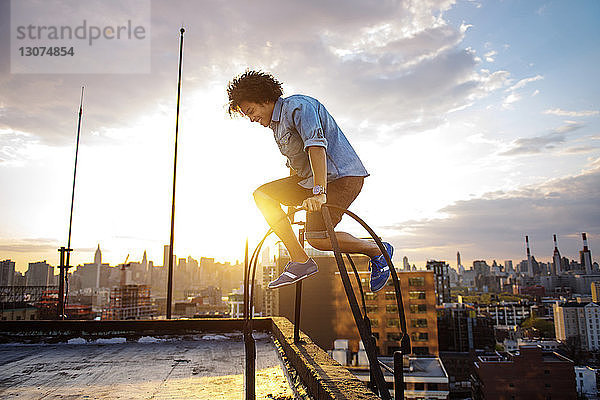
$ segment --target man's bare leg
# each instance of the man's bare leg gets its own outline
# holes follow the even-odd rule
[[[290,222],[281,208],[279,203],[263,193],[255,190],[254,194],[255,202],[270,226],[277,235],[282,241],[286,247],[290,255],[291,261],[303,263],[308,260],[308,256],[299,242],[293,230]]]
[[[339,247],[342,253],[357,253],[366,255],[372,258],[381,255],[382,253],[376,243],[369,241],[357,238],[345,232],[335,232]],[[329,251],[333,249],[329,238],[308,238],[309,244],[315,248],[324,251]]]

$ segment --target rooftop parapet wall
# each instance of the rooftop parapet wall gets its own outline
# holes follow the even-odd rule
[[[380,399],[365,386],[362,382],[346,369],[344,368],[319,347],[305,334],[300,335],[301,343],[293,344],[294,329],[293,325],[287,318],[279,317],[273,317],[272,333],[281,345],[286,356],[297,372],[312,397],[321,400],[375,400]]]
[[[240,319],[194,319],[192,320],[148,320],[114,321],[3,321],[0,325],[0,343],[18,342],[23,343],[53,343],[64,342],[73,338],[83,338],[87,340],[102,338],[121,337],[136,340],[143,336],[182,336],[206,333],[226,333],[242,331],[244,321]],[[358,379],[334,360],[305,334],[301,332],[301,343],[293,344],[294,328],[290,321],[282,317],[272,318],[254,318],[253,323],[254,331],[271,333],[281,347],[290,365],[295,371],[312,398],[316,400],[375,400],[380,399],[373,393]]]

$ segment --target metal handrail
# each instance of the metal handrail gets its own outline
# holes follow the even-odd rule
[[[410,354],[410,339],[407,333],[405,316],[399,280],[392,262],[381,240],[365,222],[355,214],[341,207],[324,204],[322,210],[324,220],[349,303],[369,360],[370,370],[375,391],[379,392],[384,399],[390,399],[390,395],[386,385],[377,355],[375,338],[372,334],[370,321],[367,314],[366,304],[364,294],[358,273],[350,256],[346,254],[355,275],[361,296],[363,313],[361,312],[346,269],[333,228],[329,208],[336,209],[348,215],[359,223],[371,236],[381,250],[386,262],[389,266],[395,291],[398,315],[402,332],[401,343],[401,349],[404,354]],[[246,392],[246,399],[254,399],[254,380],[249,385],[249,379],[255,379],[248,376],[251,371],[254,376],[254,365],[256,352],[253,339],[251,335],[252,329],[255,278],[258,256],[263,245],[268,236],[274,231],[270,228],[255,249],[249,261],[247,244],[246,245],[244,279],[244,335],[247,353],[246,357],[247,373],[246,380],[248,389],[252,388],[252,393]],[[290,218],[297,212],[303,210],[302,208],[290,208],[289,212],[279,219]],[[389,371],[389,366],[383,366]]]

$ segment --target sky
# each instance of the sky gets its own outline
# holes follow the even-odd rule
[[[44,260],[58,265],[58,248],[67,242],[80,88],[85,86],[72,233],[73,263],[91,262],[99,244],[105,261],[114,264],[141,259],[145,249],[156,265],[162,265],[163,245],[169,242],[180,26],[185,28],[179,128],[174,252],[180,257],[212,257],[224,261],[242,260],[245,238],[253,248],[268,228],[252,199],[252,191],[264,183],[289,174],[269,129],[227,115],[225,87],[230,79],[248,68],[272,72],[284,85],[284,95],[299,93],[318,98],[335,118],[371,174],[350,210],[361,216],[382,238],[394,244],[396,263],[404,256],[419,267],[430,259],[445,260],[455,267],[457,250],[467,268],[475,260],[523,260],[525,235],[529,235],[532,252],[539,261],[552,258],[552,234],[557,234],[561,254],[576,260],[582,247],[581,232],[587,232],[594,261],[600,244],[600,83],[596,72],[600,61],[600,4],[596,1],[468,1],[464,0],[364,1],[151,1],[149,23],[150,55],[128,65],[147,72],[113,73],[19,73],[11,69],[11,1],[0,0],[0,257],[16,261],[18,270],[26,271],[28,262]],[[99,46],[95,51],[104,58],[93,66],[109,69],[127,54]],[[360,236],[368,235],[356,223],[344,220],[338,228]],[[112,23],[116,15],[109,5],[93,16]]]

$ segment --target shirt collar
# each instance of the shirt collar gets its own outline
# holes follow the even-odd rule
[[[275,122],[279,122],[281,114],[281,112],[283,104],[283,98],[279,97],[276,101],[274,106],[272,115],[271,119],[271,123]]]

